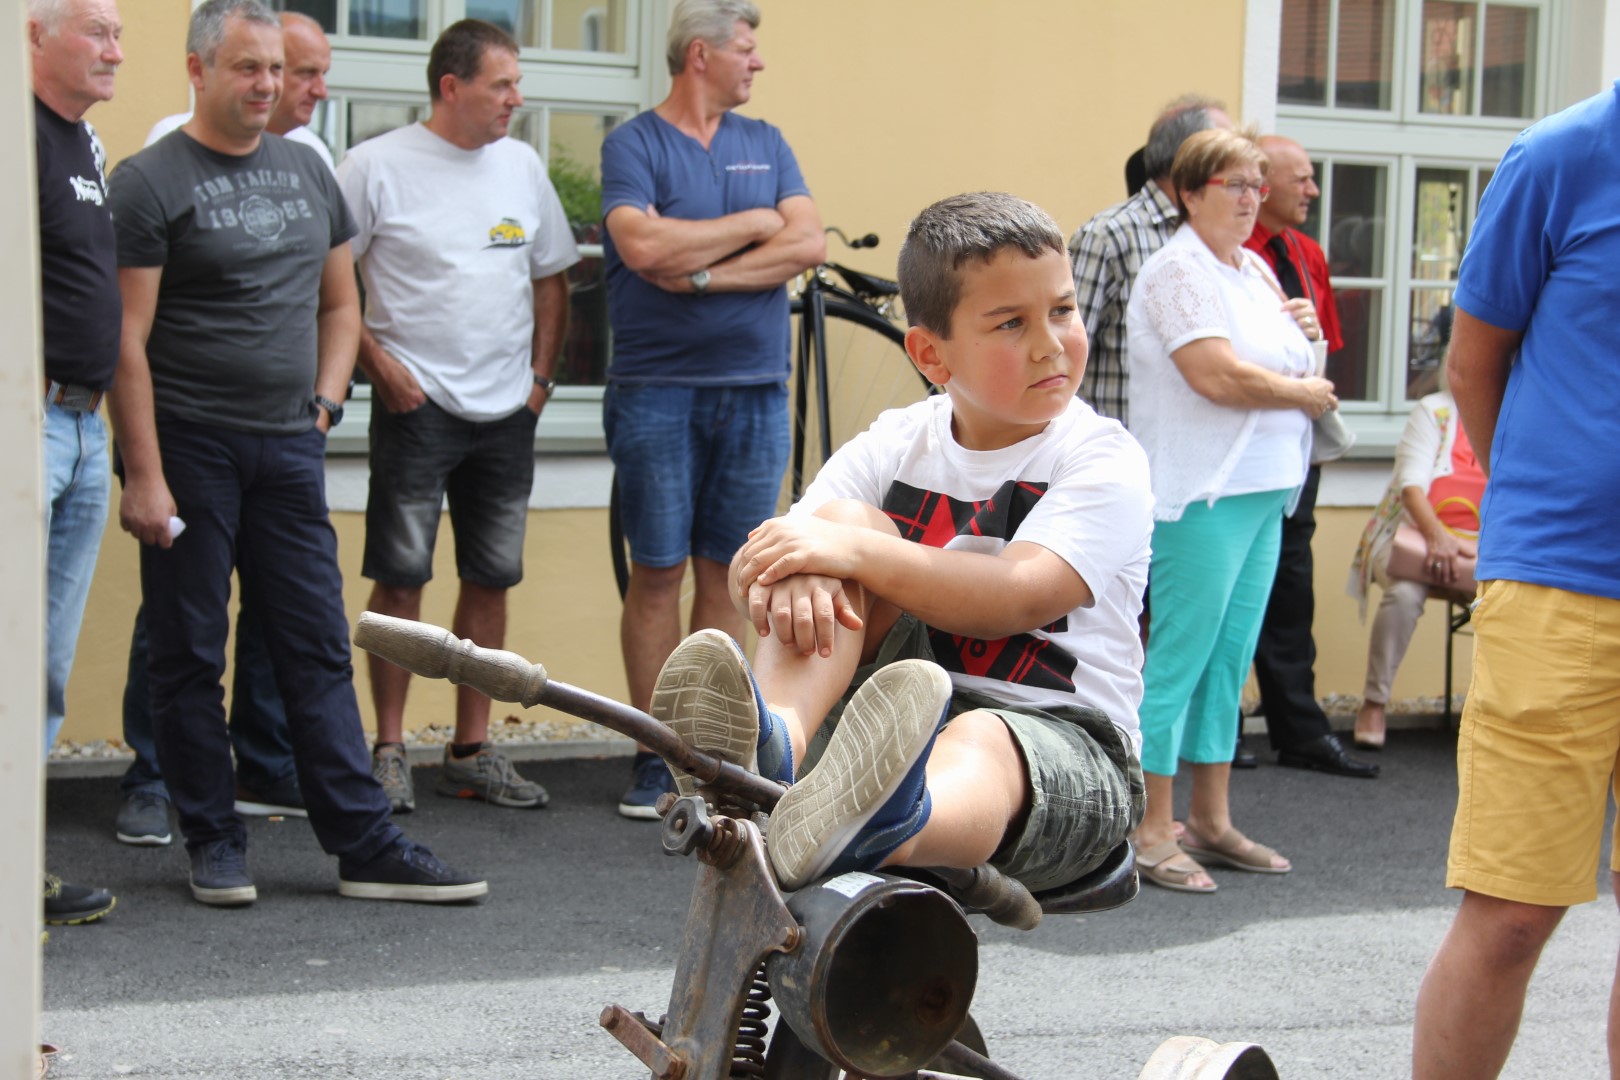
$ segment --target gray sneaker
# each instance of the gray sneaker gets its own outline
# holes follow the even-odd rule
[[[411,769],[404,746],[397,744],[377,745],[374,750],[372,760],[372,775],[382,787],[389,800],[394,814],[415,811],[415,797]]]
[[[121,842],[137,846],[165,846],[170,844],[172,837],[169,822],[169,800],[155,792],[138,790],[126,796],[116,816],[115,826],[117,839]]]
[[[512,808],[543,808],[549,801],[549,795],[542,786],[521,776],[504,754],[487,745],[469,758],[456,759],[449,746],[445,746],[443,764],[435,784],[436,794],[459,798],[478,798],[500,806]]]

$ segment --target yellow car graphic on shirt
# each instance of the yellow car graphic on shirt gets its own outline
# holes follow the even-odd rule
[[[489,234],[489,247],[518,247],[525,246],[528,242],[526,232],[521,223],[511,218],[503,218],[500,223],[490,229]]]

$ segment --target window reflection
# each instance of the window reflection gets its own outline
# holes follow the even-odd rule
[[[1468,115],[1473,112],[1472,98],[1474,78],[1476,4],[1427,0],[1423,7],[1422,60],[1419,109],[1423,114]]]
[[[1282,5],[1278,97],[1278,103],[1327,106],[1327,63],[1330,35],[1331,9],[1330,0],[1285,0]]]
[[[268,6],[277,12],[290,11],[306,15],[318,22],[327,34],[337,33],[337,0],[269,0]]]
[[[427,35],[423,8],[426,0],[349,0],[349,19],[348,34],[358,36],[421,40]]]
[[[1336,287],[1334,293],[1344,346],[1328,357],[1326,376],[1334,383],[1337,396],[1344,401],[1377,399],[1379,359],[1378,338],[1381,324],[1384,293],[1381,287]]]
[[[1465,233],[1465,217],[1469,178],[1468,170],[1419,168],[1417,174],[1412,266],[1412,277],[1417,280],[1454,281],[1461,257]]]
[[[1537,14],[1536,10],[1492,4],[1486,6],[1484,56],[1480,113],[1485,116],[1528,118],[1533,116],[1537,45]]]
[[[1392,53],[1396,3],[1392,0],[1340,0],[1339,8],[1334,103],[1336,107],[1389,110],[1392,103]]]
[[[1454,313],[1451,288],[1420,288],[1413,291],[1412,298],[1405,397],[1408,401],[1415,400],[1438,390],[1439,371],[1451,336]]]
[[[1331,273],[1338,277],[1382,277],[1386,272],[1384,249],[1388,167],[1380,165],[1335,163],[1331,171],[1332,209],[1327,246]]]
[[[348,106],[348,134],[347,145],[351,147],[390,130],[427,119],[429,106],[421,104],[351,101]]]

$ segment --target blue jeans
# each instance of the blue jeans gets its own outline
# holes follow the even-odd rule
[[[141,562],[153,728],[158,759],[189,848],[220,839],[246,840],[243,824],[234,809],[234,779],[221,690],[232,570],[239,570],[244,595],[257,610],[288,719],[298,777],[316,839],[329,854],[364,862],[402,835],[389,818],[389,801],[373,777],[355,695],[341,577],[324,491],[324,435],[313,428],[299,435],[258,435],[161,417],[156,427],[165,477],[186,529],[169,550],[143,544]]]
[[[622,519],[633,562],[653,569],[682,565],[690,554],[726,565],[755,527],[775,514],[792,438],[786,384],[704,387],[610,382],[603,399],[604,430],[621,500]]]
[[[44,453],[47,544],[46,686],[45,749],[48,755],[65,718],[65,694],[106,519],[109,491],[109,455],[107,430],[99,414],[47,403],[44,407]]]
[[[244,593],[237,620],[232,699],[228,727],[235,756],[237,777],[243,785],[256,792],[271,790],[297,776],[287,720],[257,612]],[[170,798],[158,764],[151,715],[145,612],[144,606],[138,610],[133,628],[123,703],[123,741],[136,755],[120,782],[122,793],[147,792]]]

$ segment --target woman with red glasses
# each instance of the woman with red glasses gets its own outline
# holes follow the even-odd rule
[[[1231,822],[1228,787],[1241,691],[1253,656],[1278,560],[1282,517],[1291,509],[1305,478],[1311,447],[1311,420],[1337,405],[1331,382],[1317,376],[1313,342],[1321,338],[1314,310],[1307,299],[1286,300],[1266,263],[1244,247],[1266,195],[1267,160],[1251,135],[1219,129],[1197,133],[1182,143],[1169,176],[1184,222],[1169,242],[1142,266],[1128,304],[1130,429],[1148,452],[1156,506],[1150,579],[1151,613],[1141,714],[1148,799],[1146,816],[1136,835],[1139,865],[1148,881],[1177,891],[1212,892],[1217,888],[1204,863],[1278,875],[1292,869],[1288,860],[1239,832]],[[1192,800],[1179,843],[1172,814],[1173,781],[1181,760],[1191,766]]]

